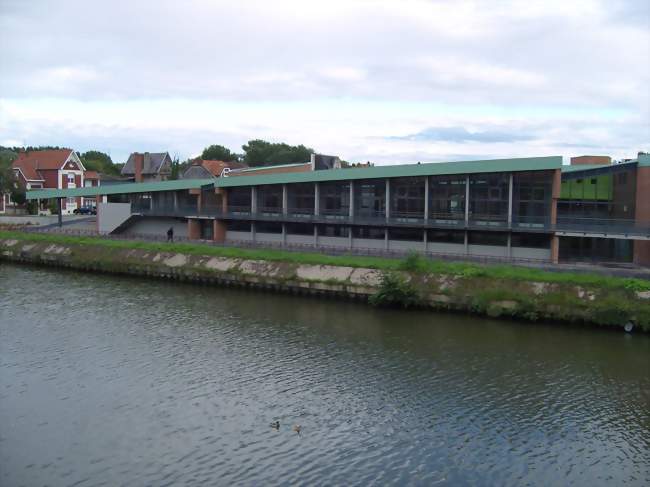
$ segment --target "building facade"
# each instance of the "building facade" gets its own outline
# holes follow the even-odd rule
[[[84,176],[86,171],[77,153],[70,149],[59,149],[55,150],[45,150],[20,152],[12,164],[12,168],[18,181],[27,191],[37,189],[56,189],[60,190],[82,188],[85,180]],[[64,214],[71,214],[82,205],[82,197],[68,197],[62,203],[62,210]]]
[[[564,261],[634,262],[649,265],[650,213],[648,206],[650,158],[640,156],[639,160],[619,165],[604,164],[563,166],[561,157],[547,157],[338,169],[306,170],[265,174],[252,171],[245,177],[232,176],[119,186],[95,190],[94,195],[106,194],[109,204],[130,204],[129,219],[116,230],[125,233],[162,235],[170,225],[175,225],[177,236],[223,242],[279,246],[297,246],[390,252],[421,251],[432,255],[555,262]]]

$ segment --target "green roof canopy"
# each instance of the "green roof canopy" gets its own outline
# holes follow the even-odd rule
[[[207,179],[187,179],[164,181],[141,183],[130,183],[109,185],[105,186],[87,187],[68,189],[41,189],[31,190],[26,193],[27,200],[41,199],[90,196],[120,194],[143,193],[192,189],[213,184],[215,180],[211,178]]]
[[[215,187],[228,187],[315,182],[320,182],[350,180],[423,176],[525,171],[560,169],[562,165],[562,156],[557,156],[545,157],[452,162],[417,164],[382,166],[359,168],[336,169],[295,173],[284,173],[253,176],[235,176],[219,178],[215,181]]]
[[[362,168],[335,169],[293,173],[266,174],[253,176],[234,176],[218,178],[182,180],[142,183],[133,183],[105,186],[56,190],[52,189],[32,190],[27,192],[27,199],[39,199],[153,192],[192,189],[206,186],[223,187],[253,186],[271,184],[283,184],[389,178],[446,175],[456,175],[501,172],[516,172],[560,169],[562,165],[562,156],[451,162],[382,166]]]

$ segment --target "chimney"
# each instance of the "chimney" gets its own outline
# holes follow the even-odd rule
[[[137,183],[142,182],[142,175],[144,164],[144,154],[134,153],[134,166],[135,182]]]

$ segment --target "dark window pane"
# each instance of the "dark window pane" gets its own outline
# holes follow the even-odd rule
[[[389,240],[414,241],[423,241],[424,235],[422,229],[400,228],[389,228]]]
[[[468,241],[470,245],[480,245],[503,246],[507,246],[507,234],[499,232],[468,232]]]
[[[451,243],[464,244],[464,240],[465,236],[463,231],[458,231],[432,230],[428,230],[427,235],[427,241],[432,242]]]
[[[302,223],[289,223],[285,224],[286,234],[301,235],[314,235],[314,228],[312,224]]]
[[[345,226],[339,225],[318,225],[318,235],[326,237],[349,237],[349,228]]]
[[[513,233],[511,237],[511,246],[514,247],[539,248],[547,249],[550,248],[550,236],[546,234],[515,233]]]
[[[352,232],[354,238],[375,239],[385,239],[385,232],[384,228],[380,227],[353,227]]]
[[[258,222],[255,224],[256,232],[263,233],[273,233],[277,234],[282,233],[282,224],[275,222]]]
[[[227,222],[227,231],[231,231],[250,232],[251,230],[251,223],[247,221],[235,220],[231,220]]]

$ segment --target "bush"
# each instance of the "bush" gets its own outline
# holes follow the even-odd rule
[[[422,301],[416,289],[403,277],[395,273],[387,273],[383,274],[379,290],[369,298],[369,302],[374,306],[385,306],[406,308],[419,305]]]
[[[38,206],[36,201],[34,200],[29,200],[27,203],[27,210],[28,214],[32,215],[36,215],[38,212]]]
[[[402,270],[412,272],[422,272],[426,271],[426,261],[418,252],[414,251],[409,251],[406,257],[401,260],[398,267]]]

